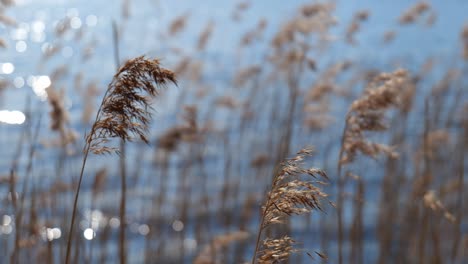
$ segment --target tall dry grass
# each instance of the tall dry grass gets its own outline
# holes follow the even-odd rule
[[[179,13],[168,19],[167,28],[146,34],[154,38],[154,50],[144,52],[160,56],[171,71],[162,68],[159,61],[140,57],[128,61],[118,69],[106,91],[100,91],[103,81],[93,75],[88,66],[101,61],[102,38],[88,38],[92,31],[72,29],[68,15],[56,23],[50,43],[37,65],[50,76],[53,85],[47,89],[47,106],[33,100],[26,106],[27,120],[21,129],[8,170],[0,172],[1,203],[0,210],[0,255],[8,256],[11,263],[22,263],[34,259],[41,263],[140,263],[310,263],[465,263],[467,259],[467,205],[465,201],[466,179],[467,121],[466,88],[467,28],[462,28],[450,61],[434,53],[420,63],[404,54],[389,61],[349,56],[369,44],[366,35],[380,18],[364,7],[344,18],[336,17],[339,2],[328,1],[309,3],[300,7],[280,24],[261,16],[246,24],[259,3],[244,1],[233,6],[229,23],[239,31],[230,49],[235,58],[211,56],[219,38],[228,31],[216,18],[202,19],[195,11]],[[392,16],[394,24],[379,35],[374,47],[383,53],[404,42],[405,27],[412,27],[414,34],[429,34],[430,27],[445,19],[429,2],[421,1]],[[122,20],[114,26],[115,64],[120,65],[120,47],[133,48],[126,37],[131,34],[138,3],[124,0],[122,4]],[[73,67],[58,57],[67,45],[67,39],[73,39],[79,47],[76,51],[82,64]],[[0,24],[14,28],[14,21],[3,7],[13,8],[1,0]],[[0,52],[10,52],[12,47],[8,35],[0,35]],[[0,91],[8,93],[13,89],[13,79],[0,78]],[[180,87],[158,95],[159,86],[174,82],[176,76]],[[157,101],[158,118],[153,127],[150,123],[152,99]],[[305,149],[289,160],[292,151],[308,145],[317,145],[317,154]],[[326,170],[305,169],[308,162]],[[84,141],[80,135],[90,125]],[[71,178],[81,168],[78,181]],[[83,156],[77,149],[82,143],[84,147]],[[82,234],[91,230],[91,240]],[[66,108],[70,97],[74,108]],[[119,160],[113,160],[113,153],[119,153]],[[7,137],[1,127],[0,137]]]
[[[135,136],[138,139],[148,143],[146,133],[151,115],[150,111],[151,107],[148,96],[154,97],[158,94],[158,90],[161,86],[165,86],[168,82],[177,83],[174,74],[170,71],[160,67],[158,60],[150,60],[143,57],[139,57],[128,61],[117,71],[107,89],[97,113],[95,121],[90,131],[86,137],[86,143],[83,149],[84,156],[74,201],[67,246],[66,263],[70,263],[70,252],[73,239],[74,226],[78,201],[83,174],[87,159],[90,151],[96,154],[109,154],[113,152],[119,152],[118,148],[108,145],[111,138],[120,138],[122,142],[134,140]]]

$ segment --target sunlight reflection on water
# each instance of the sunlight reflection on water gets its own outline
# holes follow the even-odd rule
[[[47,94],[46,89],[51,85],[51,81],[49,77],[50,76],[43,75],[41,76],[32,76],[28,77],[28,83],[32,88],[35,94],[42,100],[46,100],[47,98]]]
[[[13,64],[8,62],[4,63],[0,63],[0,73],[3,74],[8,74],[6,75],[13,73],[15,68]]]
[[[22,124],[25,122],[26,118],[23,112],[19,111],[0,110],[0,121],[1,123],[12,124]]]

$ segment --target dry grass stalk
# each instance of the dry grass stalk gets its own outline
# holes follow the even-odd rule
[[[429,208],[435,212],[441,212],[445,218],[449,221],[453,223],[455,223],[456,219],[454,215],[448,211],[441,201],[437,197],[437,196],[435,192],[436,191],[430,190],[424,194],[423,199],[424,205],[428,208]]]
[[[11,6],[15,4],[15,1],[13,0],[1,0],[0,3],[4,6],[6,7]]]
[[[394,40],[396,36],[396,32],[394,30],[390,30],[385,32],[383,38],[383,42],[386,44],[390,43]]]
[[[2,25],[7,26],[13,27],[17,25],[17,21],[15,19],[4,14],[1,14],[0,12],[0,24],[4,24]]]
[[[402,97],[401,88],[407,84],[408,78],[408,73],[404,70],[398,70],[390,74],[384,73],[377,76],[374,80],[366,89],[363,97],[353,102],[347,115],[342,148],[342,154],[340,154],[340,164],[344,164],[351,163],[354,159],[357,153],[361,152],[367,156],[375,158],[383,152],[393,158],[397,158],[397,153],[393,151],[393,148],[382,144],[369,142],[365,137],[364,132],[369,131],[382,131],[387,129],[384,119],[386,110],[392,107],[397,107],[402,105]]]
[[[184,14],[175,18],[171,23],[169,27],[169,35],[174,36],[185,28],[187,21],[190,15],[187,13],[185,14]]]
[[[321,40],[326,39],[329,28],[336,24],[336,18],[332,14],[335,8],[335,4],[330,2],[328,3],[317,3],[306,5],[301,8],[301,15],[297,16],[293,19],[282,26],[281,30],[274,36],[272,45],[279,49],[290,43],[294,42],[299,34],[308,36],[313,33],[317,34]]]
[[[95,197],[100,193],[102,192],[104,185],[104,184],[106,181],[108,173],[106,168],[100,168],[96,173],[92,186],[92,196]]]
[[[313,130],[320,130],[325,128],[333,122],[334,118],[329,113],[331,109],[330,99],[331,95],[340,93],[340,89],[339,89],[335,79],[339,76],[338,75],[348,69],[352,65],[346,61],[332,65],[324,71],[318,81],[316,81],[308,91],[305,97],[304,110],[305,113],[304,118],[305,118],[304,122],[307,127]]]
[[[89,124],[91,121],[95,106],[94,98],[98,95],[98,88],[95,82],[90,82],[87,86],[85,91],[83,94],[84,111],[82,112],[81,121],[84,124]]]
[[[200,51],[200,50],[204,50],[212,34],[214,29],[214,25],[215,25],[213,21],[209,21],[202,32],[200,34],[197,45],[197,49]]]
[[[354,36],[358,31],[359,33],[361,23],[367,20],[369,16],[369,11],[363,10],[356,13],[355,13],[351,22],[347,29],[346,34],[346,39],[349,44],[356,44],[356,42],[354,38]]]
[[[263,240],[262,245],[263,250],[259,251],[260,255],[258,259],[258,263],[278,263],[282,261],[286,260],[294,253],[299,251],[293,247],[296,243],[290,236],[285,236],[279,239],[268,239]]]
[[[77,151],[73,148],[73,145],[76,141],[78,137],[78,133],[71,128],[69,124],[69,114],[67,110],[64,105],[64,90],[62,89],[58,91],[52,88],[46,89],[47,95],[47,99],[51,108],[50,114],[51,126],[51,130],[58,132],[60,136],[59,140],[51,142],[51,145],[60,146],[64,154],[68,154],[71,155]]]
[[[402,25],[412,24],[428,11],[432,8],[431,7],[429,3],[425,1],[420,1],[415,4],[405,11],[403,13],[400,17],[398,22]]]
[[[467,61],[468,61],[468,24],[466,24],[463,29],[460,35],[461,37],[463,48],[463,59]]]
[[[61,37],[70,30],[70,22],[71,18],[67,16],[66,17],[62,19],[59,21],[58,22],[55,27],[55,34],[57,37]]]
[[[0,48],[7,48],[7,44],[5,40],[1,38],[0,39]]]
[[[224,107],[230,109],[234,109],[238,107],[238,106],[242,104],[236,100],[233,96],[229,96],[225,95],[227,96],[220,96],[220,97],[216,99],[215,104],[216,105],[220,107]]]
[[[47,89],[47,98],[50,105],[52,109],[50,113],[51,123],[51,129],[54,131],[64,131],[65,126],[69,119],[69,114],[64,105],[63,102],[64,93],[63,90],[59,91],[52,89]]]
[[[251,4],[250,1],[242,1],[238,3],[237,3],[232,14],[232,19],[235,21],[239,21],[241,20],[241,16],[245,11],[249,9]]]
[[[164,86],[169,82],[176,83],[175,75],[170,71],[160,67],[158,60],[149,60],[142,57],[138,57],[125,63],[115,75],[107,90],[97,117],[90,132],[86,138],[92,152],[96,154],[100,154],[111,153],[118,150],[114,147],[105,146],[110,138],[120,138],[126,141],[130,141],[136,137],[148,144],[148,140],[146,134],[151,116],[150,98],[155,97],[158,93],[159,86]],[[140,94],[143,92],[151,97]]]
[[[267,25],[267,21],[265,19],[261,19],[258,23],[255,28],[245,33],[243,37],[241,38],[240,43],[241,46],[247,46],[252,43],[256,40],[260,39]]]
[[[75,196],[68,240],[66,258],[66,264],[70,263],[70,252],[78,199],[84,170],[87,158],[90,151],[96,154],[102,154],[118,152],[118,148],[107,146],[109,139],[114,138],[120,138],[122,142],[131,141],[135,136],[148,144],[146,134],[151,116],[151,112],[150,99],[156,96],[160,87],[164,86],[170,82],[176,84],[175,75],[170,71],[161,67],[158,59],[150,60],[142,56],[128,61],[117,71],[107,89],[97,113],[95,121],[90,132],[86,137],[86,143],[83,150],[84,156],[77,188]]]
[[[158,140],[158,148],[159,148],[168,152],[172,152],[176,150],[180,143],[185,141],[189,142],[198,140],[201,134],[198,130],[197,117],[197,108],[194,106],[187,106],[184,108],[185,112],[183,117],[185,124],[176,126],[170,129],[163,134]]]
[[[249,233],[244,231],[236,231],[225,234],[216,236],[211,242],[210,244],[203,247],[199,254],[195,259],[193,263],[196,264],[210,264],[221,263],[217,258],[221,249],[232,244],[236,242],[243,241],[249,237]]]
[[[437,20],[437,15],[432,9],[431,11],[427,17],[425,23],[425,24],[427,27],[431,27]]]
[[[121,12],[122,16],[124,19],[128,19],[130,17],[131,13],[131,8],[130,4],[131,4],[130,0],[123,0],[121,6]]]
[[[62,48],[61,44],[50,44],[44,49],[42,57],[42,60],[45,61],[49,59],[60,52],[62,49]]]
[[[338,238],[338,263],[343,263],[343,252],[342,248],[344,236],[343,221],[343,211],[345,179],[341,173],[343,165],[353,162],[358,152],[370,157],[375,158],[382,153],[387,155],[391,158],[395,158],[399,155],[394,151],[392,147],[382,144],[371,142],[366,139],[365,132],[374,131],[383,131],[388,128],[384,121],[385,111],[393,107],[398,107],[402,105],[402,97],[401,88],[406,85],[408,78],[408,73],[404,70],[399,69],[392,73],[384,73],[373,77],[373,81],[369,84],[361,98],[354,101],[351,105],[346,118],[345,127],[343,131],[342,144],[340,151],[337,171],[338,175],[338,198],[337,202]]]
[[[315,184],[325,184],[319,179],[328,179],[327,175],[322,170],[314,168],[307,169],[302,167],[302,163],[306,157],[312,155],[313,149],[302,149],[294,158],[287,160],[283,163],[279,173],[274,177],[271,189],[268,193],[266,201],[262,209],[262,217],[257,236],[256,248],[253,256],[252,263],[267,263],[278,262],[287,259],[289,255],[296,251],[293,247],[294,242],[288,235],[278,239],[273,239],[267,238],[260,242],[263,231],[270,226],[284,223],[287,218],[293,215],[299,215],[306,214],[314,210],[322,210],[321,201],[327,198],[327,194],[322,191],[320,187],[315,186]],[[303,175],[308,175],[318,179],[315,181],[305,181],[298,178]]]
[[[252,65],[241,69],[237,72],[233,81],[233,83],[236,88],[242,87],[250,80],[259,75],[262,71],[262,70],[261,66],[257,65]]]

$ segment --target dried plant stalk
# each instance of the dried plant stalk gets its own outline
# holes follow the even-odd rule
[[[463,28],[461,33],[460,36],[462,41],[463,49],[463,58],[466,62],[468,59],[468,24],[466,24]]]
[[[424,13],[428,12],[431,8],[430,4],[428,2],[424,1],[420,1],[415,4],[405,11],[403,13],[400,17],[398,22],[402,25],[404,25],[411,24],[417,21]]]
[[[216,236],[212,239],[211,243],[202,248],[199,254],[195,259],[193,263],[196,264],[210,264],[219,263],[216,258],[217,254],[222,248],[227,246],[236,242],[243,241],[249,237],[249,233],[244,231],[236,231]]]
[[[340,151],[337,171],[338,177],[338,196],[337,205],[338,235],[338,263],[343,263],[342,246],[344,237],[343,224],[343,206],[344,200],[343,195],[345,180],[341,172],[343,165],[353,162],[358,152],[375,159],[379,154],[385,154],[392,158],[396,158],[399,155],[394,151],[392,147],[382,144],[371,142],[366,139],[365,132],[372,131],[383,131],[387,129],[385,122],[385,111],[393,107],[405,107],[404,100],[405,93],[403,93],[401,88],[409,83],[409,79],[407,71],[400,69],[392,73],[383,73],[374,78],[365,91],[363,96],[352,103],[346,117],[345,126],[343,132],[342,143]]]
[[[285,161],[282,165],[280,172],[274,177],[271,189],[268,193],[266,202],[262,209],[262,217],[257,235],[256,247],[253,256],[252,263],[269,263],[281,261],[286,259],[293,253],[297,251],[293,246],[294,240],[288,236],[277,239],[273,239],[267,238],[260,242],[263,231],[270,226],[284,223],[285,220],[292,215],[300,215],[308,213],[314,210],[322,210],[320,202],[328,196],[322,191],[320,187],[315,186],[316,183],[321,184],[325,182],[317,181],[304,181],[299,178],[302,175],[309,175],[315,178],[329,179],[323,170],[312,168],[307,169],[302,167],[302,163],[306,156],[310,156],[314,150],[310,148],[301,150],[294,158]]]
[[[117,71],[107,89],[97,113],[95,121],[90,132],[86,137],[86,143],[83,150],[84,154],[78,185],[76,190],[67,246],[66,263],[70,263],[70,252],[76,213],[77,204],[84,170],[87,158],[90,151],[96,154],[103,154],[117,152],[118,154],[118,149],[107,145],[110,138],[120,138],[123,142],[130,141],[136,137],[148,143],[146,135],[151,116],[151,111],[150,100],[158,94],[158,88],[164,86],[170,82],[176,84],[175,73],[161,67],[158,59],[150,60],[142,56],[128,61]]]

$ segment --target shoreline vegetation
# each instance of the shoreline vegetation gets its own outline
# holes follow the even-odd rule
[[[26,79],[16,74],[18,63],[0,61],[0,138],[7,154],[0,171],[0,263],[187,263],[204,264],[227,263],[468,263],[468,205],[465,195],[468,140],[468,23],[463,25],[449,58],[421,52],[424,62],[416,65],[401,57],[369,65],[368,60],[352,59],[332,52],[344,46],[357,49],[368,40],[360,36],[373,27],[373,13],[367,9],[356,10],[345,20],[336,16],[340,1],[312,1],[297,8],[291,16],[284,16],[279,27],[272,27],[276,22],[259,17],[247,28],[245,21],[256,1],[236,2],[228,19],[240,34],[232,45],[232,56],[228,61],[210,56],[213,39],[228,32],[213,18],[207,19],[192,42],[184,42],[201,19],[191,12],[171,15],[171,22],[153,38],[155,49],[142,51],[143,56],[126,59],[135,47],[125,46],[124,37],[133,34],[130,21],[137,15],[138,1],[122,0],[120,18],[112,26],[112,49],[116,71],[113,76],[107,76],[98,40],[87,26],[97,24],[97,17],[88,16],[85,21],[72,11],[53,25],[53,38],[43,45],[38,63],[43,73]],[[438,10],[428,1],[417,1],[394,16],[394,25],[379,34],[379,44],[374,47],[383,53],[411,28],[413,33],[424,35],[439,22]],[[20,35],[43,31],[46,26],[42,21],[30,27],[9,14],[9,10],[28,6],[15,6],[14,0],[0,0],[0,34],[0,55],[34,49]],[[23,111],[1,110],[15,89],[26,96]],[[70,53],[70,38],[78,48]]]

